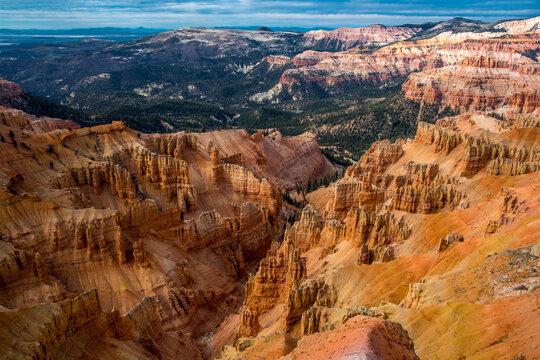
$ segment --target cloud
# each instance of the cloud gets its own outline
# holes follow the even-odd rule
[[[250,0],[207,0],[200,1],[186,0],[182,1],[164,0],[33,0],[20,1],[0,0],[0,21],[2,27],[25,28],[60,28],[106,26],[176,28],[188,26],[250,26],[254,25],[279,26],[304,26],[308,27],[325,26],[335,27],[344,26],[365,26],[376,22],[391,25],[416,22],[437,21],[456,16],[461,16],[490,21],[499,19],[536,16],[540,13],[537,2],[529,0],[476,1],[456,0],[451,2],[438,0],[408,0],[404,1],[390,0],[349,1],[335,0],[270,0],[266,1]]]

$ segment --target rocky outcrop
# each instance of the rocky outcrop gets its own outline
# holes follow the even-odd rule
[[[519,115],[515,121],[515,126],[519,128],[536,127],[540,127],[540,118],[535,118],[535,117]]]
[[[360,315],[374,317],[376,316],[375,312],[366,307],[360,306],[356,306],[348,308],[329,307],[321,306],[313,306],[303,312],[300,324],[303,337],[320,332],[324,332],[333,330],[337,327],[345,323],[350,319]]]
[[[55,358],[56,351],[78,331],[86,327],[101,316],[101,311],[96,290],[90,290],[73,299],[68,299],[56,304],[44,304],[25,309],[9,310],[0,312],[1,323],[0,332],[2,347],[0,351],[3,357],[12,359],[21,357],[38,358]]]
[[[268,211],[265,207],[249,202],[241,204],[239,223],[239,231],[240,241],[245,259],[258,259],[263,258],[269,248],[272,241],[272,230]]]
[[[372,248],[376,248],[406,240],[411,233],[411,229],[406,225],[403,219],[398,220],[394,215],[388,212],[379,214],[373,213],[369,213],[363,208],[350,210],[345,221],[346,230],[345,235],[346,239],[355,243],[355,245],[362,248],[366,244]]]
[[[403,153],[403,149],[400,142],[392,143],[388,140],[384,140],[373,143],[372,145],[359,160],[359,161],[346,169],[345,177],[358,177],[362,175],[366,175],[367,173],[380,174],[384,173],[387,166],[394,163],[402,157]]]
[[[464,168],[461,175],[469,177],[474,175],[487,166],[489,174],[498,175],[519,175],[537,171],[539,167],[540,157],[540,153],[535,145],[530,151],[525,147],[508,147],[507,145],[491,141],[491,140],[477,136],[466,136],[467,145]]]
[[[157,341],[163,332],[158,314],[158,301],[156,297],[146,297],[121,317],[118,310],[114,309],[109,313],[105,314],[108,326],[114,337],[121,340],[131,340],[139,343],[152,354],[160,355],[160,350]]]
[[[439,168],[438,164],[426,163],[422,164],[422,163],[409,162],[404,165],[401,174],[396,177],[395,182],[397,187],[407,186],[411,186],[416,187],[428,185],[433,181],[438,172]]]
[[[255,335],[259,325],[258,320],[259,316],[271,309],[278,303],[283,303],[287,298],[292,287],[300,281],[306,278],[306,259],[301,257],[299,252],[289,240],[285,239],[280,246],[278,242],[273,242],[266,258],[261,260],[257,274],[249,276],[246,286],[246,295],[243,307],[241,311],[239,330],[238,337]]]
[[[130,173],[124,168],[118,165],[114,165],[109,163],[93,164],[87,167],[75,169],[71,169],[64,175],[57,179],[59,189],[87,185],[91,185],[98,196],[101,191],[102,184],[106,183],[109,184],[112,194],[117,196],[121,199],[126,199],[137,202],[136,197],[137,197],[135,185]]]
[[[292,64],[291,58],[287,56],[281,55],[271,55],[264,57],[261,61],[261,63],[267,64],[268,68],[267,72],[268,71],[281,68],[286,66]]]
[[[292,60],[295,67],[302,67],[311,66],[316,64],[324,60],[332,57],[332,53],[319,51],[307,50],[295,56]],[[292,78],[289,82],[287,79],[287,75],[284,74],[280,80],[280,84],[291,84],[295,82]]]
[[[246,200],[253,200],[266,206],[268,210],[269,216],[274,225],[281,214],[281,206],[282,200],[280,190],[266,179],[259,179],[251,172],[247,169],[238,165],[228,164],[220,164],[212,166],[212,177],[215,184],[224,185],[229,186],[231,190],[241,194]]]
[[[452,209],[458,207],[462,202],[464,195],[452,186],[438,185],[440,186],[424,186],[420,187],[406,186],[397,188],[388,207],[391,210],[399,210],[414,213],[428,214],[436,212],[448,205]]]
[[[48,280],[48,269],[41,254],[32,250],[24,250],[10,249],[10,253],[4,253],[4,257],[0,261],[0,286],[4,287],[21,279],[24,277],[37,277],[41,280]]]
[[[321,306],[326,307],[332,307],[337,299],[334,289],[330,285],[326,284],[320,279],[315,280],[306,280],[302,282],[294,282],[287,299],[285,314],[286,328],[289,329],[293,324],[302,319],[304,313],[308,308]]]
[[[214,291],[198,290],[188,289],[184,287],[174,287],[169,290],[168,301],[169,306],[181,317],[185,320],[188,320],[194,317],[197,312],[202,308],[212,308],[216,306],[216,294]]]
[[[310,132],[293,137],[286,137],[277,131],[265,135],[262,131],[250,136],[245,130],[241,129],[208,132],[196,135],[199,143],[208,153],[213,166],[224,164],[235,164],[247,168],[259,178],[265,178],[286,190],[293,190],[296,184],[306,184],[309,179],[314,180],[331,174],[335,169],[322,153],[318,145],[316,135]]]
[[[255,311],[264,312],[272,308],[277,303],[285,300],[293,283],[302,280],[306,278],[306,259],[301,257],[299,252],[290,241],[285,240],[280,246],[277,242],[273,242],[266,258],[262,259],[256,274],[250,276],[246,285],[246,298],[243,305]]]
[[[238,337],[247,337],[256,336],[260,329],[259,320],[259,316],[258,312],[252,310],[248,307],[243,307],[240,312],[240,326],[238,330]]]
[[[379,214],[368,213],[364,207],[350,209],[346,217],[343,221],[332,219],[323,219],[311,205],[307,205],[303,210],[300,220],[286,230],[285,239],[294,244],[300,251],[306,251],[311,248],[323,246],[329,249],[343,241],[352,241],[361,251],[359,263],[370,264],[374,261],[389,261],[394,259],[392,245],[407,239],[411,232],[403,219],[397,220],[395,216],[388,212]]]
[[[431,184],[436,186],[437,185],[456,185],[460,184],[460,182],[458,178],[452,176],[446,175],[442,175],[438,174],[440,175],[436,175]]]
[[[445,238],[441,238],[439,243],[438,250],[439,253],[444,251],[456,242],[462,242],[464,241],[464,237],[462,235],[458,234],[448,234]]]
[[[173,235],[178,237],[180,247],[185,250],[191,253],[197,253],[203,250],[212,250],[218,257],[225,274],[236,279],[238,279],[245,275],[245,267],[244,250],[240,243],[239,225],[236,219],[223,217],[215,210],[203,213],[194,221],[188,221],[184,223],[180,223]],[[177,267],[177,272],[181,280],[180,284],[183,286],[189,284],[191,277],[185,264],[181,267]],[[258,249],[261,245],[257,243],[255,249]],[[253,249],[247,248],[246,251],[255,251]]]
[[[496,232],[500,225],[499,221],[495,220],[490,220],[487,225],[485,231],[486,234],[491,234]]]
[[[303,210],[299,221],[295,222],[293,226],[286,229],[284,238],[294,244],[295,247],[302,251],[306,251],[311,247],[319,245],[322,230],[324,225],[324,221],[321,217],[311,205],[307,205]]]
[[[68,120],[45,117],[37,117],[15,109],[1,107],[4,102],[0,95],[0,123],[9,127],[22,130],[27,130],[39,133],[52,131],[62,129],[76,129],[80,128],[80,125],[72,121]],[[16,97],[15,104],[19,102]],[[26,101],[22,100],[23,104]]]
[[[376,187],[369,181],[356,181],[358,180],[348,181],[345,179],[335,184],[333,196],[327,204],[326,209],[329,213],[330,216],[340,219],[344,218],[349,210],[353,208],[365,207],[367,211],[374,212],[379,203],[384,201],[386,194],[384,190],[381,190]]]
[[[175,158],[181,158],[186,149],[197,150],[198,145],[196,136],[193,134],[189,134],[181,132],[180,133],[170,134],[154,134],[146,135],[144,139],[146,147],[152,152],[162,155],[167,155],[172,156]]]
[[[187,162],[178,159],[170,155],[161,155],[144,150],[138,150],[134,155],[137,166],[138,174],[152,183],[156,183],[159,187],[167,200],[171,200],[177,195],[178,185],[189,185],[188,170]]]
[[[513,94],[509,98],[507,107],[510,112],[514,114],[529,114],[538,113],[538,109],[540,109],[540,94],[537,90],[531,89],[524,90],[526,91]]]
[[[22,87],[15,83],[2,78],[0,78],[0,99],[7,98],[12,98],[20,96],[24,93],[24,89]]]
[[[523,205],[525,201],[519,199],[515,191],[507,189],[501,189],[500,195],[503,199],[500,209],[501,213],[506,214],[515,214],[521,211]]]
[[[305,336],[313,334],[317,332],[327,331],[333,329],[333,324],[328,324],[328,315],[325,307],[320,307],[314,306],[303,312],[301,320],[302,335]]]
[[[349,319],[335,329],[310,335],[300,340],[296,348],[283,359],[340,359],[348,356],[352,356],[357,358],[399,359],[415,360],[419,359],[414,350],[414,345],[407,332],[397,323],[372,317],[359,315]]]
[[[312,49],[323,50],[346,50],[355,46],[362,45],[381,45],[404,40],[413,36],[421,30],[417,28],[407,27],[387,27],[383,25],[372,25],[364,28],[341,28],[331,31],[319,30],[315,30],[305,33],[302,41],[303,45]]]
[[[7,359],[13,359],[23,357],[41,358],[45,359],[63,357],[71,346],[77,346],[81,337],[95,337],[99,339],[114,338],[122,342],[129,342],[137,346],[139,351],[147,351],[151,354],[159,356],[160,352],[157,341],[163,332],[159,319],[156,315],[157,307],[156,299],[148,296],[122,316],[116,308],[108,313],[103,313],[100,306],[96,290],[94,289],[83,293],[74,298],[51,304],[41,304],[26,308],[1,312],[0,338],[2,342],[0,353]],[[17,328],[16,333],[10,333]]]
[[[503,158],[498,158],[490,161],[487,165],[487,173],[494,175],[512,175],[510,176],[521,175],[531,173],[540,170],[540,162],[521,162],[509,159]]]
[[[462,140],[461,136],[451,131],[438,126],[422,122],[419,122],[415,139],[416,140],[430,145],[434,143],[436,152],[444,151],[444,153],[449,154]]]

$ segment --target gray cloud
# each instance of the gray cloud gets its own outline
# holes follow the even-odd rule
[[[30,0],[24,1],[0,0],[0,22],[3,27],[24,28],[60,28],[106,26],[179,28],[186,26],[248,26],[255,25],[278,26],[304,26],[308,27],[325,26],[361,26],[377,23],[391,25],[416,22],[437,21],[455,16],[460,16],[491,21],[498,19],[535,16],[540,13],[536,1],[527,0],[475,1],[457,0],[450,2],[445,1],[409,0],[404,1],[386,0],[353,1],[311,0],[271,0],[267,1],[245,0],[226,1],[222,0],[192,1],[106,0]]]

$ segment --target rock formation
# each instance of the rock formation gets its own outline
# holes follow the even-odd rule
[[[462,236],[458,234],[448,234],[445,238],[441,238],[438,249],[438,252],[442,252],[448,248],[457,241],[458,242],[463,242],[464,240],[463,236]]]
[[[374,324],[389,319],[398,323],[407,331],[419,357],[449,356],[437,346],[448,344],[460,344],[450,352],[454,355],[480,353],[487,358],[522,353],[502,341],[497,349],[490,345],[502,337],[511,339],[512,344],[528,344],[529,319],[536,304],[537,278],[529,267],[535,267],[538,225],[530,222],[540,216],[537,209],[538,195],[532,190],[539,186],[536,166],[538,127],[521,128],[516,121],[506,131],[501,121],[470,114],[440,121],[437,125],[420,123],[414,140],[394,143],[378,142],[355,164],[348,168],[344,177],[320,192],[327,194],[326,208],[318,203],[308,204],[294,223],[286,228],[282,245],[274,244],[254,277],[249,279],[244,307],[237,316],[239,323],[235,348],[226,347],[222,354],[224,358],[263,356],[265,349],[291,358],[324,356],[328,358],[349,347],[347,337],[356,331],[346,325],[358,317]],[[484,334],[484,326],[502,317],[516,333],[509,334],[501,326],[492,334]],[[460,327],[464,322],[483,342],[466,342],[469,332]],[[444,337],[432,335],[426,329],[441,330],[451,327],[455,333]],[[292,266],[301,269],[300,276],[286,276]],[[526,354],[534,358],[539,348],[536,343]],[[284,346],[282,341],[292,338],[299,341],[296,345]],[[386,333],[392,339],[401,331],[399,327]],[[412,351],[410,340],[395,340]],[[327,342],[336,332],[340,334],[334,342]],[[417,356],[412,352],[397,357]],[[355,346],[362,342],[355,337]],[[454,314],[467,317],[456,319]]]
[[[495,142],[483,137],[466,135],[467,149],[465,160],[465,166],[462,172],[462,176],[472,176],[482,169],[487,166],[489,174],[498,175],[520,175],[536,171],[539,165],[540,155],[536,143],[531,148],[514,146],[510,147],[502,143]]]
[[[289,290],[295,282],[305,279],[306,275],[306,270],[305,259],[301,257],[299,252],[290,241],[285,240],[281,246],[276,242],[272,243],[271,250],[268,252],[267,257],[261,260],[258,271],[254,276],[250,276],[246,285],[246,298],[244,302],[245,308],[255,311],[262,312],[269,310],[275,305],[276,301],[284,300],[288,294]]]
[[[483,111],[487,113],[494,110],[513,118],[523,114],[538,116],[538,85],[540,80],[537,59],[526,54],[538,52],[538,27],[539,17],[529,19],[503,22],[476,29],[472,26],[459,29],[459,18],[454,22],[457,26],[455,31],[451,28],[437,30],[443,23],[423,32],[419,29],[400,27],[384,27],[379,25],[358,29],[343,28],[332,31],[312,31],[305,34],[303,40],[313,48],[296,55],[292,60],[294,67],[284,71],[278,84],[268,92],[256,94],[252,98],[262,101],[275,101],[286,94],[297,99],[307,97],[312,84],[329,93],[345,92],[352,86],[363,86],[367,84],[377,84],[403,77],[408,77],[402,87],[406,97],[413,100],[439,103],[463,109]],[[391,43],[374,50],[362,48],[367,44],[382,44]],[[344,50],[336,52],[328,52],[328,50]]]
[[[303,40],[303,44],[313,49],[322,49],[345,50],[358,45],[379,45],[404,40],[411,37],[420,31],[420,28],[404,27],[388,27],[381,25],[373,25],[363,28],[340,28],[332,31],[318,30],[310,31],[304,34]]]
[[[333,172],[335,168],[322,154],[318,146],[316,136],[310,132],[294,137],[284,137],[278,131],[264,136],[262,132],[253,134],[251,138],[245,130],[227,130],[225,131],[197,134],[197,140],[206,151],[214,154],[213,165],[239,165],[248,169],[259,178],[265,178],[287,190],[294,189],[296,184],[306,184],[308,180],[325,176]]]
[[[360,358],[401,359],[419,359],[414,350],[414,345],[406,331],[397,323],[359,315],[348,320],[334,330],[318,333],[305,337],[298,343],[297,348],[287,355],[284,359],[338,359],[348,356]]]
[[[13,109],[0,108],[0,149],[5,159],[0,166],[0,358],[147,358],[154,359],[261,358],[338,358],[347,356],[373,358],[540,358],[538,314],[540,205],[540,128],[538,124],[538,60],[530,56],[538,50],[538,19],[477,26],[477,32],[438,31],[434,24],[433,36],[412,27],[351,29],[290,35],[298,40],[336,52],[310,50],[291,56],[270,55],[249,64],[231,64],[237,74],[263,70],[282,77],[278,86],[249,100],[273,101],[282,93],[301,100],[298,89],[311,82],[329,91],[354,83],[375,85],[407,75],[403,93],[410,99],[476,111],[438,120],[435,124],[420,122],[414,139],[375,142],[354,165],[347,167],[343,178],[306,196],[308,204],[300,209],[282,193],[332,172],[337,168],[324,157],[312,132],[289,138],[278,132],[249,134],[239,129],[200,133],[142,134],[119,122],[84,129],[69,121],[35,117]],[[161,40],[176,42],[181,34],[211,40],[222,35],[215,29],[188,29],[158,35]],[[248,49],[246,37],[231,32],[240,43],[234,44],[224,37],[221,46],[231,54]],[[1,80],[0,97],[18,98],[24,95],[15,84]],[[263,29],[249,35],[264,39],[279,39]]]
[[[416,187],[410,186],[401,187],[397,189],[392,199],[389,209],[399,210],[414,213],[421,213],[426,214],[435,212],[449,205],[451,209],[459,206],[464,198],[463,194],[457,190],[452,186],[439,185],[439,186]]]
[[[461,136],[449,130],[430,124],[419,122],[418,127],[416,135],[415,140],[423,142],[427,144],[435,144],[435,152],[443,151],[447,154],[451,152],[462,140]]]
[[[1,108],[0,132],[5,140],[0,146],[8,160],[0,165],[0,217],[0,301],[6,321],[2,321],[0,353],[8,357],[62,358],[72,356],[74,349],[93,339],[116,339],[119,348],[104,346],[98,356],[118,358],[130,353],[128,342],[134,342],[133,352],[148,358],[176,358],[180,352],[193,359],[202,358],[215,350],[201,345],[199,339],[214,331],[223,319],[241,306],[247,267],[262,259],[282,232],[282,192],[274,180],[284,174],[267,160],[265,151],[283,158],[293,152],[293,161],[321,164],[314,172],[280,177],[281,185],[323,174],[332,169],[321,154],[314,137],[308,135],[292,139],[263,137],[256,142],[244,131],[198,134],[179,133],[142,135],[120,123],[79,129],[66,122],[40,119],[14,110]],[[282,248],[274,265],[277,287],[284,281],[288,287],[305,276],[305,263],[295,251]],[[233,138],[241,153],[230,153],[222,143],[224,138]],[[244,321],[250,334],[257,332],[256,321],[246,312]],[[19,321],[22,337],[27,340],[8,339]],[[13,146],[14,140],[25,146]]]
[[[501,39],[470,40],[456,45],[448,46],[446,51],[457,53],[454,58],[441,58],[444,65],[423,71],[419,74],[411,74],[403,87],[406,96],[412,99],[430,102],[442,102],[451,106],[469,109],[491,109],[507,107],[505,111],[509,115],[534,113],[538,108],[535,89],[540,81],[538,63],[522,55],[523,47],[534,49],[538,46],[538,34],[517,36],[509,35]]]

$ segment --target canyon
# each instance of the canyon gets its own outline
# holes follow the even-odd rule
[[[440,23],[388,27],[380,25],[308,32],[191,28],[169,31],[135,40],[52,57],[40,57],[29,47],[24,59],[0,59],[0,63],[11,81],[0,79],[0,295],[0,357],[7,359],[308,359],[540,359],[540,113],[540,17],[527,19],[486,23],[458,18]],[[144,98],[161,113],[181,113],[188,121],[145,114],[126,121],[110,121],[78,102],[84,93],[99,104],[120,102],[117,114],[137,114]],[[370,145],[352,154],[342,143],[359,140]],[[147,72],[133,73],[133,57],[147,61]],[[92,60],[83,74],[72,71],[88,58]],[[398,88],[397,92],[377,97],[381,87]],[[26,78],[29,67],[35,69],[36,84]],[[58,60],[66,65],[43,76],[44,69],[54,69]],[[39,98],[50,87],[53,101]],[[173,63],[164,68],[155,64],[164,59]],[[167,73],[167,82],[152,76]],[[368,94],[352,102],[358,91]]]
[[[540,344],[534,336],[537,331],[539,281],[538,268],[540,133],[538,122],[505,121],[483,115],[465,114],[441,119],[435,124],[420,122],[414,139],[375,142],[359,161],[347,168],[342,179],[307,194],[307,205],[302,209],[283,201],[281,193],[336,170],[322,154],[313,133],[287,139],[279,133],[249,135],[245,130],[226,130],[200,133],[142,134],[119,122],[86,128],[65,120],[38,117],[5,107],[0,109],[1,148],[5,158],[0,169],[1,191],[0,352],[4,358],[160,358],[221,359],[334,358],[347,355],[393,359],[523,356],[530,359],[539,356]]]
[[[13,109],[0,108],[1,145],[5,158],[0,169],[1,189],[0,231],[2,248],[0,280],[1,288],[2,358],[99,358],[137,353],[149,357],[174,358],[180,349],[190,358],[203,358],[208,350],[203,338],[222,321],[224,315],[236,310],[243,297],[243,279],[257,260],[263,258],[282,231],[282,194],[277,184],[286,188],[312,177],[325,176],[335,168],[322,155],[312,135],[286,139],[277,133],[266,136],[260,133],[251,136],[244,130],[201,133],[141,134],[118,122],[84,129],[75,123],[52,118],[38,118]],[[94,352],[96,345],[102,352]],[[18,331],[13,326],[25,327]]]
[[[385,359],[514,358],[522,356],[527,359],[539,357],[540,345],[536,336],[538,314],[539,198],[536,189],[540,186],[538,174],[540,128],[525,127],[461,130],[472,124],[471,116],[442,119],[437,125],[420,123],[415,138],[405,141],[375,143],[358,162],[347,169],[344,177],[328,187],[316,190],[308,196],[310,202],[294,225],[288,225],[281,245],[275,243],[255,274],[248,281],[242,310],[216,333],[229,331],[230,324],[239,322],[236,347],[226,347],[225,358],[231,359],[284,358],[338,358],[344,354]],[[385,341],[391,341],[394,345],[375,350]],[[492,118],[493,126],[500,121]]]
[[[402,89],[408,99],[439,102],[466,110],[498,110],[502,113],[530,113],[538,107],[536,94],[539,84],[537,55],[540,47],[539,30],[540,17],[525,20],[502,22],[493,27],[474,32],[455,32],[451,30],[433,34],[429,37],[421,36],[417,39],[413,36],[420,30],[409,29],[407,38],[396,38],[387,45],[370,52],[359,46],[336,52],[306,50],[291,59],[295,67],[284,72],[274,93],[274,98],[281,93],[289,93],[299,98],[309,96],[301,91],[308,84],[332,93],[344,93],[354,86],[365,86],[407,77]],[[325,39],[340,38],[347,41],[351,32],[338,30],[324,34]],[[316,34],[306,33],[316,39]]]
[[[89,50],[74,51],[85,44],[67,44],[55,53],[56,46],[45,53],[42,46],[3,50],[0,54],[0,76],[23,85],[32,106],[22,108],[14,102],[4,105],[21,109],[33,115],[57,117],[90,126],[121,120],[138,131],[154,132],[218,130],[237,126],[252,131],[280,132],[287,136],[296,136],[306,132],[314,133],[327,153],[349,164],[358,160],[374,141],[414,135],[417,122],[453,115],[467,111],[500,117],[537,116],[539,76],[538,63],[540,21],[538,17],[489,23],[458,18],[436,23],[396,26],[373,25],[363,28],[339,28],[331,31],[315,30],[304,33],[288,31],[188,28],[168,31],[125,42],[107,42]],[[35,95],[63,104],[61,109],[37,100]]]

